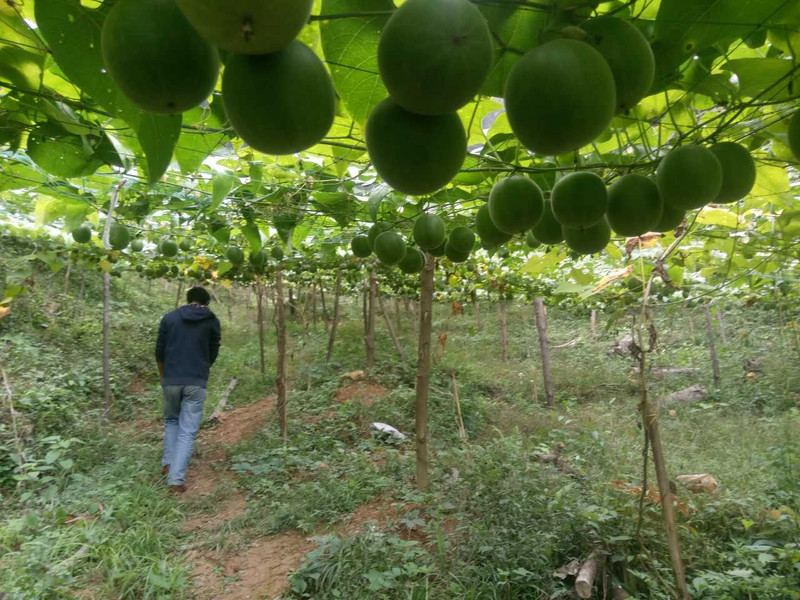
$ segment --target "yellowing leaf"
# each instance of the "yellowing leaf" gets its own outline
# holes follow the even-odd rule
[[[227,290],[231,289],[232,285],[232,281],[231,281],[227,279],[221,279],[220,281],[219,279],[219,284]]]
[[[728,210],[716,208],[706,208],[700,212],[697,218],[697,224],[713,225],[731,228],[736,228],[737,224],[737,216]]]
[[[591,292],[596,293],[607,287],[612,282],[618,279],[629,277],[633,272],[635,265],[631,264],[625,268],[614,272],[602,278]]]
[[[4,307],[0,306],[0,319],[4,318],[5,317],[9,314],[11,310],[10,307]]]
[[[99,262],[99,266],[101,270],[105,273],[110,273],[110,272],[112,268],[112,264],[107,260],[104,260]]]
[[[762,198],[771,201],[776,201],[775,196],[789,192],[790,188],[789,176],[786,168],[781,166],[776,166],[764,164],[758,164],[756,182],[754,187],[750,195],[757,198]]]
[[[562,252],[552,251],[542,256],[536,255],[532,256],[520,270],[523,273],[534,275],[540,274],[550,267],[554,266],[563,260],[565,256]]]

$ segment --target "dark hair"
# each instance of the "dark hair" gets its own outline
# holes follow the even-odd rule
[[[209,305],[211,298],[209,292],[205,288],[201,287],[193,287],[187,291],[187,303],[197,303],[203,305]]]

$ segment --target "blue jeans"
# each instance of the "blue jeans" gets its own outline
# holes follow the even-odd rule
[[[164,451],[162,459],[162,466],[170,465],[167,483],[171,485],[179,485],[184,483],[186,474],[192,453],[195,439],[201,423],[206,392],[205,387],[195,386],[168,385],[163,387],[163,407],[165,424],[164,439]]]

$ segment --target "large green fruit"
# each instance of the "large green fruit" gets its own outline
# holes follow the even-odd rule
[[[284,256],[284,252],[282,248],[278,246],[276,246],[271,249],[270,254],[275,261],[279,261],[283,260]]]
[[[800,110],[796,110],[790,121],[788,131],[788,144],[795,158],[800,162]]]
[[[71,235],[76,243],[90,243],[92,235],[92,231],[91,227],[88,223],[84,223],[71,231]]]
[[[676,229],[683,221],[686,215],[686,210],[674,207],[668,204],[663,204],[663,210],[658,223],[651,230],[655,232],[667,232]]]
[[[435,257],[441,257],[445,256],[446,248],[447,244],[447,240],[438,247],[434,249],[428,251],[429,254]]]
[[[470,254],[470,250],[464,251],[458,249],[453,246],[449,239],[445,247],[445,255],[451,262],[456,263],[460,263],[464,262],[469,258]]]
[[[276,52],[284,48],[295,39],[307,22],[314,0],[178,0],[178,5],[191,23],[200,34],[216,46],[231,52],[241,54],[264,54]]]
[[[216,85],[219,69],[219,59],[216,49],[196,32],[173,0],[119,0],[108,13],[102,28],[101,46],[104,62],[110,76],[124,94],[139,108],[146,111],[168,114],[179,113],[191,109],[207,99]]]
[[[664,203],[687,210],[698,208],[716,200],[722,188],[722,168],[720,162],[712,152],[701,146],[691,144],[674,148],[663,158],[657,169],[657,184]]]
[[[378,64],[381,77],[394,101],[407,110],[421,115],[441,115],[455,111],[469,102],[478,92],[491,68],[493,57],[492,38],[487,24],[478,8],[467,0],[407,0],[388,21],[382,31],[378,47]]]
[[[386,265],[393,266],[399,264],[405,256],[407,249],[406,243],[400,235],[394,231],[385,231],[378,236],[375,240],[374,247],[374,251],[379,260]]]
[[[191,240],[187,239],[182,239],[179,245],[180,250],[184,252],[188,252],[193,248],[193,244]]]
[[[616,111],[616,96],[614,76],[601,53],[587,43],[569,39],[558,39],[532,49],[516,62],[509,75],[504,94],[507,115],[512,129],[522,143],[533,152],[546,155],[556,155],[575,150],[591,142],[607,128]]]
[[[536,240],[541,243],[550,245],[561,243],[564,239],[561,225],[556,219],[553,212],[551,200],[546,200],[544,205],[543,215],[540,221],[532,228],[531,232]]]
[[[467,252],[467,253],[471,252],[475,245],[475,235],[469,227],[460,226],[453,229],[450,234],[448,241],[448,245],[454,250],[462,253]]]
[[[416,219],[413,228],[413,233],[416,243],[424,250],[430,250],[439,247],[446,239],[446,227],[442,218],[434,214],[423,214]]]
[[[372,246],[367,236],[359,235],[352,238],[350,245],[352,251],[355,256],[361,258],[369,257],[372,253]]]
[[[480,207],[476,216],[476,230],[484,247],[489,248],[499,246],[509,241],[513,236],[498,229],[494,224],[489,211],[488,204]]]
[[[87,142],[79,135],[64,134],[55,127],[48,124],[36,126],[29,134],[27,145],[27,152],[30,158],[43,170],[59,177],[71,178],[90,175],[103,163],[94,158],[92,149]]]
[[[419,273],[424,268],[424,257],[421,251],[412,247],[408,247],[405,255],[398,265],[401,271],[407,274]]]
[[[254,253],[251,252],[249,256],[249,262],[253,267],[256,273],[262,273],[268,261],[268,254],[265,248],[261,248],[258,252]]]
[[[611,234],[611,229],[605,217],[597,223],[587,228],[576,228],[562,227],[565,241],[568,247],[579,254],[593,254],[602,251],[607,245],[610,240]]]
[[[226,251],[226,256],[229,261],[234,265],[241,265],[244,261],[244,252],[240,247],[236,246],[229,246]]]
[[[530,249],[535,249],[541,246],[541,242],[538,241],[532,231],[528,231],[526,235],[526,243]],[[560,230],[560,225],[559,228]]]
[[[222,97],[227,116],[236,133],[253,148],[268,154],[279,155],[292,154],[308,148],[320,142],[331,128],[335,114],[335,92],[330,76],[322,62],[312,50],[299,41],[293,41],[283,50],[272,54],[256,55],[232,55],[226,64],[222,84]]]
[[[178,254],[179,246],[175,241],[170,239],[166,239],[161,242],[160,249],[160,253],[164,256],[170,258],[175,256]]]
[[[488,207],[491,219],[497,229],[508,234],[521,233],[535,226],[542,217],[544,204],[542,191],[531,179],[525,176],[511,176],[498,181],[494,186],[489,196]]]
[[[374,248],[374,244],[377,237],[383,232],[391,230],[393,228],[390,224],[382,222],[377,222],[371,226],[368,232],[367,236],[371,252]]]
[[[588,34],[587,41],[600,51],[607,62],[613,74],[616,86],[617,113],[627,112],[649,93],[653,83],[655,72],[655,59],[649,43],[642,33],[628,21],[615,17],[605,16],[586,21],[579,26]]]
[[[123,250],[130,244],[130,232],[126,227],[114,221],[109,228],[109,243],[114,250]]]
[[[638,174],[628,174],[615,181],[610,187],[608,192],[609,200],[607,217],[610,226],[619,235],[630,237],[638,236],[653,230],[659,223],[663,209],[663,205],[657,185],[651,178]]]
[[[141,252],[144,248],[144,241],[141,239],[133,239],[130,245],[130,250],[133,252]]]
[[[552,210],[556,220],[564,226],[573,227],[588,227],[599,221],[604,215],[608,206],[608,193],[602,179],[594,173],[588,172],[576,172],[564,177],[557,182],[552,190],[551,201]]]
[[[756,167],[755,162],[747,149],[737,143],[729,142],[723,142],[712,145],[709,149],[719,161],[722,168],[722,186],[715,203],[729,203],[738,201],[747,196],[754,186],[756,178]]]
[[[375,107],[368,119],[366,126],[366,146],[374,167],[380,176],[394,189],[409,195],[422,195],[434,192],[448,183],[459,171],[466,155],[467,140],[461,120],[455,112],[439,116],[424,116],[408,112],[388,98]]]

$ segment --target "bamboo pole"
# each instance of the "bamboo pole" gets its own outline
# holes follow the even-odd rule
[[[433,284],[433,278],[435,267],[435,259],[426,252],[425,259],[425,264],[420,277],[420,316],[417,371],[416,383],[415,422],[416,452],[416,481],[418,489],[425,490],[429,487],[428,462],[428,393],[430,378]]]

